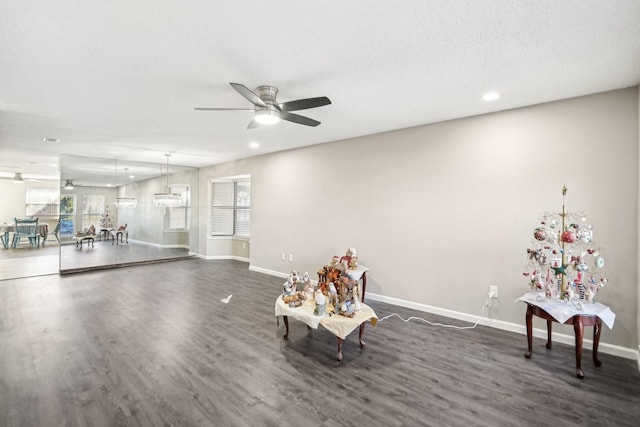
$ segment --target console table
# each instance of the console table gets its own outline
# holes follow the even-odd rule
[[[309,328],[317,329],[320,324],[337,337],[337,341],[338,347],[336,359],[340,362],[343,358],[342,351],[342,344],[344,339],[354,330],[359,327],[359,339],[360,347],[364,348],[365,344],[363,338],[365,323],[368,319],[375,328],[378,318],[372,308],[361,302],[361,310],[352,317],[348,317],[337,314],[317,316],[314,313],[315,302],[311,301],[307,301],[302,305],[298,307],[292,308],[285,304],[280,294],[276,299],[275,308],[275,316],[283,316],[283,321],[285,325],[285,331],[283,338],[287,341],[289,334],[289,329],[288,316],[305,323]]]
[[[598,303],[591,303],[581,300],[574,300],[578,308],[571,302],[543,298],[544,294],[540,292],[530,292],[518,299],[528,304],[525,318],[526,322],[528,349],[524,356],[528,359],[532,357],[532,319],[534,315],[546,320],[547,326],[547,338],[546,349],[552,349],[552,322],[557,322],[563,324],[573,325],[575,337],[576,376],[581,379],[585,377],[581,366],[584,331],[585,326],[594,326],[592,358],[596,367],[601,365],[597,354],[601,331],[603,321],[611,329],[615,320],[615,314],[605,305]]]

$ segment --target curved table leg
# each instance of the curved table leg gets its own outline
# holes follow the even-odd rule
[[[531,305],[527,305],[527,309],[525,319],[527,333],[527,337],[528,349],[524,356],[528,359],[532,357],[532,317],[533,315]]]
[[[365,326],[365,322],[364,322],[360,324],[359,331],[359,339],[360,347],[363,348],[365,347],[365,342],[363,341],[363,337]]]
[[[340,362],[343,360],[342,349],[343,338],[337,337],[338,350],[336,358],[337,361]]]
[[[282,316],[285,327],[285,332],[283,336],[284,340],[288,340],[289,330],[289,325],[288,316],[284,316],[284,315]]]
[[[547,320],[547,340],[546,347],[547,349],[551,349],[552,347],[552,322],[551,320]]]
[[[574,316],[573,322],[575,335],[576,366],[576,374],[578,378],[583,379],[584,377],[584,373],[581,367],[582,350],[583,342],[584,331],[584,327],[581,316]]]
[[[601,324],[602,326],[601,320],[597,320],[599,321],[594,325],[593,346],[593,361],[596,366],[601,366],[601,361],[599,361],[598,356],[598,347],[600,338],[601,328]]]

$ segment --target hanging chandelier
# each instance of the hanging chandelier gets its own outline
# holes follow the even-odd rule
[[[137,199],[133,198],[127,197],[128,177],[128,168],[124,168],[125,174],[125,178],[124,197],[119,197],[115,199],[115,204],[116,208],[135,208],[137,205]]]
[[[171,156],[171,154],[165,154],[167,158],[166,192],[162,192],[154,194],[154,202],[156,207],[162,207],[166,208],[179,207],[183,205],[183,202],[181,194],[172,193],[169,186],[169,159]],[[161,177],[162,175],[162,166],[161,168]]]

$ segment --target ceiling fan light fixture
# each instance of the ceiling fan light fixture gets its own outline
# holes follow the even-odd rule
[[[23,183],[24,181],[24,177],[23,179],[22,173],[18,172],[15,172],[13,179],[13,182],[16,183]]]
[[[73,180],[67,179],[65,184],[64,187],[67,190],[72,190],[74,189],[74,185],[72,181]]]
[[[276,111],[271,109],[260,109],[255,111],[255,121],[263,125],[270,125],[278,123],[280,119]]]

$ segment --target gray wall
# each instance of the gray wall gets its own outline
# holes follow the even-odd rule
[[[513,302],[529,289],[523,273],[533,231],[544,211],[562,211],[562,185],[568,186],[567,210],[588,212],[607,263],[608,286],[599,292],[597,300],[612,307],[617,316],[614,330],[604,329],[601,342],[636,350],[639,338],[638,295],[638,160],[639,107],[637,87],[508,111],[401,130],[256,157],[200,169],[200,206],[208,206],[209,179],[250,173],[252,182],[251,269],[277,274],[293,270],[315,272],[335,254],[341,255],[349,247],[356,247],[361,263],[370,268],[367,292],[388,299],[479,316],[491,284],[499,286],[500,303],[491,314],[495,321],[523,325],[525,304]],[[206,256],[217,250],[216,242],[205,236],[202,226],[199,252]],[[207,224],[208,209],[201,209],[200,224]],[[295,262],[281,261],[281,253],[293,254]],[[572,335],[573,331],[562,326],[555,329]]]

